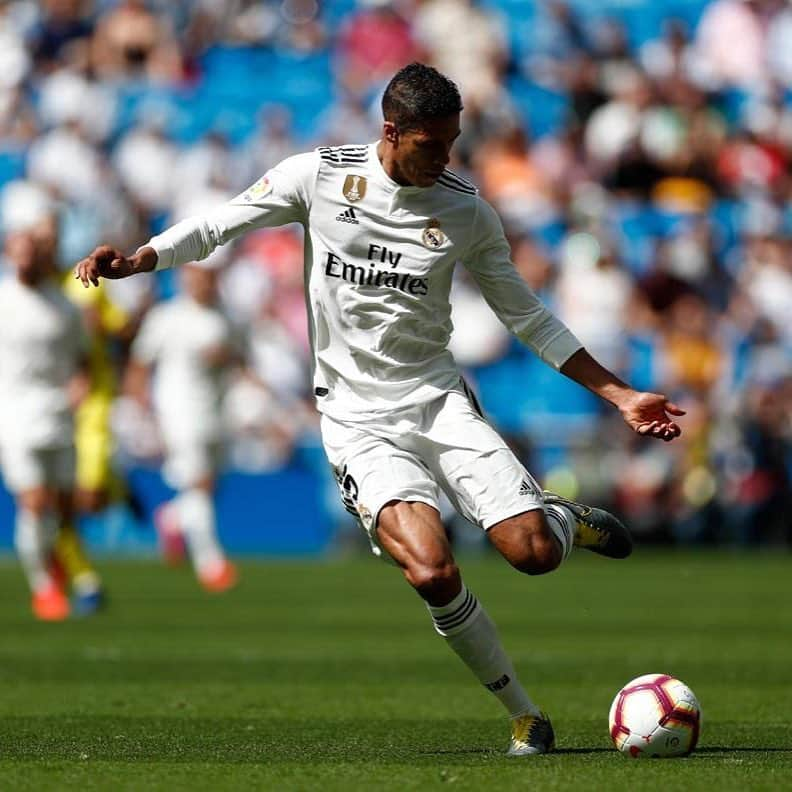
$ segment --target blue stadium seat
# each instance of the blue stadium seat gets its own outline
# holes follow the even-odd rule
[[[26,153],[23,147],[5,146],[0,152],[0,187],[2,187],[5,183],[19,179],[24,178],[26,162]]]
[[[507,87],[527,129],[533,138],[540,138],[547,135],[559,134],[563,131],[569,112],[569,100],[567,95],[529,81],[520,77],[513,77],[508,80]]]

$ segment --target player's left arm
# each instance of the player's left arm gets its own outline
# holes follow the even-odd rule
[[[682,433],[679,427],[669,416],[684,415],[683,411],[660,394],[636,391],[598,363],[568,328],[548,310],[516,271],[511,260],[511,251],[498,216],[486,201],[478,199],[477,215],[472,225],[471,241],[461,260],[475,278],[484,297],[505,326],[544,361],[618,408],[627,424],[639,434],[670,440]]]
[[[660,394],[636,391],[599,363],[582,347],[572,355],[560,368],[561,372],[619,409],[626,423],[640,435],[646,435],[669,441],[681,435],[681,429],[671,416],[682,416],[686,412]]]

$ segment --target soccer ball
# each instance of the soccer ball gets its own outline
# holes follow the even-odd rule
[[[698,741],[701,717],[700,706],[693,692],[681,681],[671,676],[662,674],[647,674],[634,679],[622,688],[613,700],[609,715],[609,731],[617,749],[623,753],[634,758],[650,757],[661,758],[685,756],[692,752]]]

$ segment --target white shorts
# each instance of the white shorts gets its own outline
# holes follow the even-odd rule
[[[75,480],[76,458],[74,446],[47,448],[34,448],[12,445],[3,445],[0,454],[4,481],[9,491],[16,494],[43,486],[56,490],[66,492],[73,489]]]
[[[340,422],[323,414],[321,421],[321,432],[326,453],[336,476],[345,508],[357,517],[367,532],[375,555],[383,555],[375,536],[379,511],[390,501],[418,501],[440,510],[440,488],[444,491],[457,511],[484,530],[509,517],[544,507],[541,489],[492,426],[483,418],[466,393],[461,390],[451,392],[431,402],[391,413],[381,420],[352,423]]]
[[[166,450],[166,454],[163,466],[163,475],[166,481],[173,489],[181,491],[192,488],[203,479],[216,477],[222,461],[223,455],[222,445],[218,440],[196,439],[183,439],[178,442],[168,442]]]

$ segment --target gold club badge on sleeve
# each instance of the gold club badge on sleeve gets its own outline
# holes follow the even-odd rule
[[[422,235],[422,240],[424,245],[429,248],[435,249],[441,247],[447,239],[445,233],[441,230],[439,221],[435,218],[430,218],[427,222]]]
[[[351,174],[346,176],[342,190],[344,197],[350,202],[358,202],[366,195],[367,179],[362,176]]]

